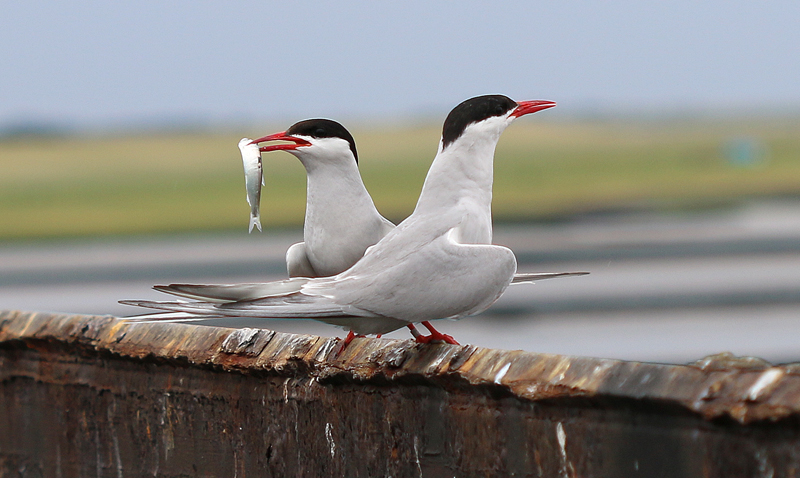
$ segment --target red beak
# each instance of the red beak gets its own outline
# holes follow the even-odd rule
[[[511,117],[518,117],[536,112],[556,106],[556,103],[552,101],[542,100],[534,100],[532,101],[524,101],[518,102],[518,107],[512,112]]]
[[[293,136],[287,135],[285,131],[277,133],[253,140],[250,144],[256,144],[271,141],[290,141],[296,144],[286,144],[288,143],[264,146],[259,148],[259,151],[263,152],[267,152],[279,150],[294,150],[300,147],[312,145],[307,141]]]

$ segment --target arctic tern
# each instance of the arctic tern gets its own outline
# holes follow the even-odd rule
[[[199,285],[177,284],[154,287],[160,291],[196,300],[189,302],[120,301],[126,304],[170,311],[161,317],[141,316],[137,320],[167,320],[186,321],[220,317],[312,318],[350,330],[346,343],[356,335],[384,334],[407,325],[419,343],[434,340],[457,343],[452,337],[438,332],[430,325],[429,320],[461,317],[480,313],[495,302],[514,279],[517,265],[516,258],[509,248],[492,244],[491,207],[494,151],[502,132],[517,118],[555,106],[551,101],[524,101],[518,103],[503,95],[487,95],[466,100],[452,110],[445,121],[437,154],[430,168],[414,212],[372,247],[351,267],[335,276],[311,278],[297,277],[278,282],[223,285]],[[532,282],[539,279],[586,274],[582,273],[520,274],[518,282]],[[421,322],[432,334],[424,337],[413,326]],[[277,145],[263,150],[287,149],[293,145]],[[272,135],[255,141],[283,139]]]
[[[292,143],[272,144],[259,148],[261,152],[286,151],[297,157],[307,171],[307,195],[304,228],[304,241],[291,246],[286,253],[287,269],[290,277],[322,277],[336,275],[348,269],[362,257],[366,249],[375,244],[394,228],[394,224],[380,215],[364,185],[358,167],[358,158],[354,139],[347,129],[337,122],[326,119],[309,119],[294,124],[288,130],[253,140],[252,145],[273,141],[288,141]]]

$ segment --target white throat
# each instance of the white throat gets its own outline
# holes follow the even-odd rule
[[[490,215],[493,179],[493,162],[496,146],[502,132],[514,118],[494,117],[483,121],[469,125],[460,137],[451,143],[443,150],[441,140],[438,154],[434,159],[426,179],[415,211],[431,210],[442,207],[450,208],[465,200],[472,201]]]
[[[323,275],[332,275],[347,269],[361,257],[367,247],[376,243],[386,234],[386,221],[378,212],[363,182],[354,157],[349,147],[311,151],[312,146],[306,151],[296,154],[307,170],[307,194],[304,233],[305,252],[316,273]]]

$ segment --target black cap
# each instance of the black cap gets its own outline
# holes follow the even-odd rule
[[[518,106],[516,102],[503,95],[485,95],[472,98],[464,101],[454,108],[449,114],[444,122],[442,135],[443,149],[462,135],[468,125],[479,122],[491,117],[504,115],[516,108]]]
[[[358,164],[358,157],[354,138],[346,128],[338,122],[327,119],[309,119],[293,124],[286,132],[287,135],[299,135],[316,138],[333,138],[335,137],[343,139],[349,142],[351,150]]]

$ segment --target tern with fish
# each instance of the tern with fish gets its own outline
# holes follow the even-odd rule
[[[348,130],[338,122],[327,119],[310,119],[296,123],[286,130],[254,140],[252,147],[257,148],[256,144],[277,141],[288,141],[289,143],[272,144],[260,147],[260,152],[287,151],[299,159],[307,174],[307,194],[304,227],[304,241],[291,246],[286,254],[287,268],[290,277],[320,277],[336,275],[348,269],[363,256],[367,248],[381,240],[395,225],[380,215],[360,176],[355,140]]]

